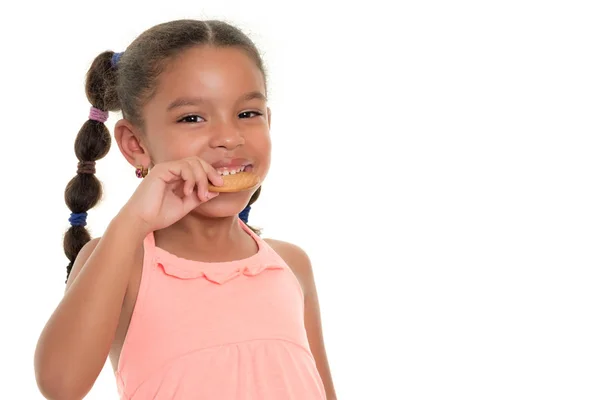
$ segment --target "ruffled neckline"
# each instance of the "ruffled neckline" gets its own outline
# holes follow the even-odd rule
[[[161,248],[155,245],[154,232],[148,234],[147,241],[154,254],[154,260],[157,266],[161,267],[165,274],[176,278],[185,280],[203,278],[215,284],[223,284],[233,279],[242,275],[249,276],[255,276],[267,270],[275,270],[284,268],[278,257],[273,257],[272,251],[269,246],[242,221],[238,218],[239,223],[247,234],[252,237],[257,245],[258,249],[254,254],[246,258],[237,260],[220,262],[207,262],[192,260],[180,257]]]

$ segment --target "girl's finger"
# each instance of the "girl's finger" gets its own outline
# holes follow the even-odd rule
[[[182,179],[184,183],[183,188],[183,195],[186,196],[192,193],[195,185],[195,176],[191,167],[187,162],[183,161],[179,161],[169,165],[168,169],[170,173],[176,177],[178,176],[181,181]],[[173,179],[174,182],[177,179]]]
[[[200,205],[202,202],[195,193],[190,194],[192,195],[183,196],[182,201],[183,207],[186,214]]]
[[[207,163],[203,160],[199,159],[200,162],[207,176],[207,179],[215,186],[221,186],[224,184],[222,176],[219,174],[213,166]]]
[[[202,164],[198,158],[192,158],[187,160],[190,166],[193,170],[195,177],[195,185],[197,189],[197,195],[200,200],[204,202],[209,200],[208,191],[208,183],[207,176]]]

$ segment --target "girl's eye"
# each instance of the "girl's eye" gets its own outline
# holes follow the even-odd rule
[[[262,113],[255,111],[246,111],[239,114],[240,119],[241,118],[250,118],[262,115]]]
[[[188,115],[178,120],[178,122],[191,123],[198,123],[204,121],[204,120],[201,116],[197,115]]]

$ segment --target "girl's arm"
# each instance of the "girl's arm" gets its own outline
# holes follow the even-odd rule
[[[106,362],[118,324],[122,306],[132,269],[142,257],[142,244],[145,234],[140,225],[122,212],[111,221],[102,239],[93,239],[82,248],[73,266],[67,285],[65,295],[50,318],[40,336],[35,353],[35,371],[38,387],[45,397],[51,399],[81,399],[90,391]]]
[[[293,271],[300,283],[302,287],[304,295],[305,310],[304,321],[310,348],[316,363],[317,367],[325,388],[327,400],[336,400],[337,398],[325,348],[322,327],[319,302],[311,262],[307,254],[299,247],[290,243],[271,239],[264,240],[280,255]]]

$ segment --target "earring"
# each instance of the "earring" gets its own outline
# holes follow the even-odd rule
[[[143,178],[147,176],[148,172],[148,170],[144,167],[141,165],[140,165],[136,167],[135,173],[137,178]]]

